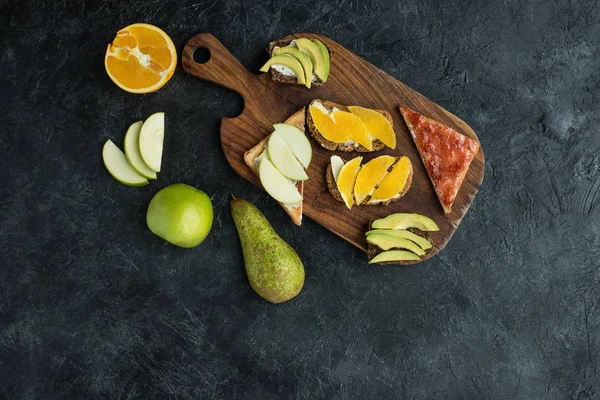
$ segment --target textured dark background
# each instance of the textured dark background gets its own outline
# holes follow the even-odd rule
[[[600,18],[597,1],[345,1],[331,2],[155,1],[146,3],[41,1],[0,2],[0,399],[132,399],[165,398],[312,399],[413,398],[582,399],[599,398],[600,192],[599,154]],[[211,32],[253,72],[267,59],[262,50],[270,40],[298,31],[321,33],[335,40],[464,119],[479,135],[487,157],[486,174],[481,191],[450,244],[436,258],[414,267],[367,266],[365,255],[308,219],[297,229],[269,196],[237,176],[223,158],[218,139],[219,118],[239,114],[242,104],[238,95],[187,76],[179,66],[172,80],[159,92],[143,96],[124,93],[109,80],[103,68],[104,49],[119,28],[139,20],[155,24],[168,31],[179,49],[194,33]],[[301,295],[286,304],[272,305],[259,298],[247,283],[239,243],[228,207],[231,192],[254,201],[302,258],[308,275]],[[145,211],[151,197],[163,186],[182,181],[207,191],[215,205],[215,221],[211,234],[203,244],[189,251],[165,244],[145,227]],[[120,143],[128,125],[157,111],[166,111],[168,121],[163,170],[158,181],[142,188],[129,188],[114,181],[104,169],[99,151],[108,137]]]

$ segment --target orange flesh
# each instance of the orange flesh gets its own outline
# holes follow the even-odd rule
[[[412,165],[408,157],[404,156],[394,165],[391,171],[381,182],[376,190],[372,193],[371,200],[379,200],[383,201],[391,198],[395,196],[403,189],[412,170]]]
[[[360,170],[360,164],[362,160],[362,157],[357,157],[345,164],[340,171],[337,182],[337,186],[344,201],[347,207],[350,208],[355,204],[353,195],[353,191],[355,184],[357,176]]]
[[[395,158],[390,156],[381,156],[372,160],[363,166],[357,177],[354,189],[354,193],[357,205],[360,205],[363,201],[384,178],[388,173],[388,168],[395,162]]]
[[[107,48],[105,59],[105,67],[110,77],[118,85],[125,90],[137,92],[148,92],[156,90],[164,85],[170,78],[174,71],[176,63],[176,54],[174,46],[170,38],[161,29],[145,24],[134,24],[119,31],[112,43]]]
[[[348,108],[352,114],[360,118],[365,125],[369,133],[390,148],[396,148],[396,136],[391,124],[382,114],[374,110],[357,106],[349,106]]]

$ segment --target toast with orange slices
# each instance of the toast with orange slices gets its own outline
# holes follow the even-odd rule
[[[255,175],[259,176],[258,168],[260,157],[266,150],[266,146],[270,135],[269,135],[255,146],[244,153],[244,160],[247,166],[252,170]],[[295,204],[287,204],[279,203],[295,224],[299,226],[302,221],[303,202]],[[287,119],[284,123],[296,126],[298,128],[305,133],[305,119],[306,115],[305,111],[305,107],[303,107]],[[299,193],[303,196],[303,191],[304,181],[296,181],[295,183]]]
[[[335,155],[326,170],[326,180],[329,191],[336,200],[344,202],[349,209],[354,205],[387,205],[402,198],[408,191],[412,183],[413,169],[410,160],[406,157],[380,156],[361,166],[362,157],[357,157],[347,162],[340,158],[343,165],[339,167],[339,160],[334,168]]]
[[[327,150],[349,152],[372,152],[380,150],[387,146],[395,149],[396,139],[393,127],[393,120],[391,114],[384,110],[373,110],[355,106],[345,106],[326,100],[315,99],[308,105],[306,115],[306,122],[309,133],[319,144]]]

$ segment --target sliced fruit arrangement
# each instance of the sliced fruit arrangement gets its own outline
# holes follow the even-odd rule
[[[302,217],[303,184],[308,178],[305,169],[309,168],[312,158],[312,149],[309,139],[305,136],[304,125],[305,112],[303,108],[287,119],[285,123],[273,124],[274,131],[254,147],[245,153],[244,159],[247,164],[259,178],[263,187],[273,198],[279,202],[290,216],[296,225],[300,225]]]
[[[110,174],[118,181],[129,186],[143,186],[148,184],[149,182],[146,178],[137,172],[128,161],[122,150],[120,149],[109,139],[103,146],[102,155],[105,166]]]
[[[413,169],[409,158],[405,156],[401,157],[394,157],[385,155],[373,159],[361,167],[362,157],[358,157],[346,162],[338,156],[331,156],[331,162],[326,173],[327,187],[334,198],[345,203],[349,209],[354,205],[376,205],[381,204],[386,205],[399,199],[407,193],[412,182]]]
[[[124,154],[110,139],[104,144],[102,154],[105,165],[110,174],[121,183],[131,186],[142,186],[148,184],[148,180],[155,180],[160,169],[163,149],[164,127],[164,112],[152,114],[145,122],[140,121],[136,122],[129,127],[124,139]]]
[[[260,71],[263,72],[271,71],[271,76],[274,81],[285,83],[295,83],[304,85],[308,88],[326,83],[329,76],[330,68],[330,51],[322,42],[317,39],[298,38],[300,39],[294,39],[282,40],[271,42],[267,50],[271,58],[261,67]]]
[[[141,94],[153,92],[165,85],[174,73],[177,61],[177,54],[173,41],[164,31],[153,25],[142,23],[136,23],[119,30],[112,43],[107,46],[104,62],[106,71],[112,81],[122,89],[128,92]]]
[[[382,263],[386,264],[399,263],[408,263],[417,262],[431,250],[433,246],[426,232],[439,231],[439,228],[433,220],[423,215],[414,213],[396,213],[385,218],[374,221],[371,226],[373,229],[366,232],[366,239],[368,243],[367,253],[369,258],[369,263]]]
[[[308,180],[305,168],[300,159],[309,164],[312,157],[312,147],[297,144],[297,142],[305,143],[301,138],[306,138],[303,131],[292,125],[278,124],[268,138],[266,147],[258,157],[259,161],[258,171],[261,183],[267,192],[277,201],[284,204],[293,204],[301,202],[303,198],[296,186],[295,182]],[[289,132],[282,136],[278,131],[285,131]],[[288,144],[285,139],[290,140]]]
[[[307,123],[310,133],[321,146],[329,150],[369,152],[380,150],[386,146],[396,148],[396,137],[393,127],[393,120],[391,115],[383,110],[374,110],[357,106],[344,106],[325,100],[315,99],[310,103],[308,108]]]

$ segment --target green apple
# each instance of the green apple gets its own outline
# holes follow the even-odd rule
[[[156,180],[157,176],[156,172],[149,168],[141,156],[139,145],[139,138],[143,122],[144,121],[138,121],[130,126],[124,138],[124,150],[128,161],[136,171],[147,179]]]
[[[159,112],[152,115],[143,123],[139,136],[139,149],[144,163],[151,169],[156,172],[160,172],[163,148],[164,134],[164,112]]]
[[[283,140],[276,130],[269,137],[267,145],[267,152],[270,160],[277,169],[287,178],[298,181],[303,181],[309,179],[303,167]]]
[[[261,72],[267,72],[272,65],[281,65],[285,66],[289,68],[293,71],[296,76],[297,80],[299,84],[306,84],[306,80],[304,72],[302,65],[296,58],[291,55],[287,54],[278,54],[280,55],[275,55],[268,60],[260,69]]]
[[[306,168],[308,168],[312,159],[312,148],[309,140],[306,136],[304,132],[295,126],[290,124],[280,123],[272,125],[274,128],[301,164]]]
[[[108,140],[103,147],[102,155],[105,166],[110,174],[119,182],[129,186],[143,186],[149,183],[147,179],[136,171],[128,162],[125,155],[111,140]]]
[[[303,198],[299,192],[294,182],[286,178],[271,162],[267,156],[263,156],[259,166],[259,175],[261,183],[265,190],[277,201],[284,204],[293,204],[301,202]]]
[[[191,248],[200,244],[207,236],[211,230],[213,219],[213,209],[211,201],[206,193],[186,184],[173,184],[162,189],[153,197],[148,207],[146,219],[148,227],[154,234],[175,245],[185,248]]]

